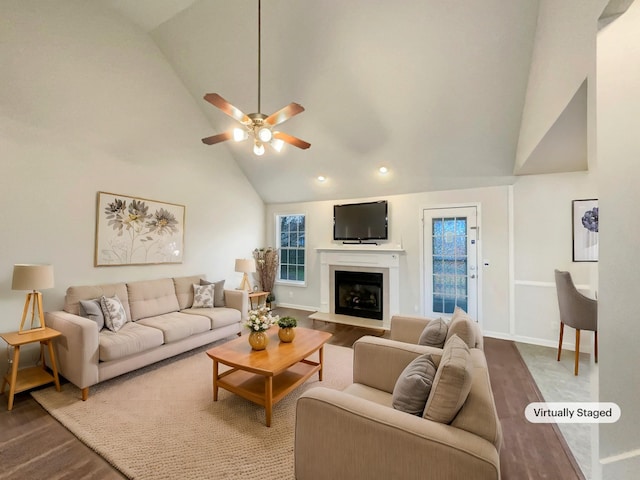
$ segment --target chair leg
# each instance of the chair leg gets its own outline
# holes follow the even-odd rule
[[[594,332],[594,336],[595,340],[594,347],[595,359],[595,363],[598,363],[598,334],[597,330],[595,331]]]
[[[559,344],[558,347],[557,361],[560,361],[562,348],[563,337],[564,327],[564,323],[560,322]]]
[[[574,375],[576,376],[578,375],[579,361],[580,339],[580,330],[576,328],[575,341],[575,360]]]

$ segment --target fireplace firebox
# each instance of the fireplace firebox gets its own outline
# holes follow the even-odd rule
[[[383,319],[383,273],[376,273],[335,270],[335,299],[334,310],[336,314],[341,314],[366,318],[381,320]]]

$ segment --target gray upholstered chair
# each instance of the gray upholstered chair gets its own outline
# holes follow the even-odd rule
[[[555,269],[555,277],[560,315],[560,329],[557,361],[560,361],[562,348],[564,326],[567,325],[575,329],[575,360],[574,375],[578,375],[579,359],[580,335],[581,330],[593,331],[595,339],[594,346],[594,352],[596,364],[598,359],[597,332],[597,301],[587,297],[580,293],[576,288],[572,280],[570,273],[565,271],[560,271]]]

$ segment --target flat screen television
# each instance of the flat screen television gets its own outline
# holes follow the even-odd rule
[[[333,236],[334,240],[342,240],[346,242],[361,243],[376,243],[371,241],[388,239],[388,204],[386,200],[381,201],[350,204],[334,205],[334,229]]]

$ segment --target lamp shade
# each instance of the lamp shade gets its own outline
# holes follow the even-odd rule
[[[54,283],[53,266],[44,264],[16,264],[13,269],[12,290],[34,290],[32,291],[54,288]]]
[[[235,259],[235,272],[251,273],[256,272],[256,267],[254,259]]]

